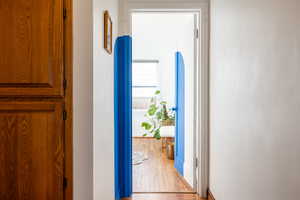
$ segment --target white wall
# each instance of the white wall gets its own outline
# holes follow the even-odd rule
[[[158,80],[162,98],[168,102],[168,107],[175,107],[175,52],[180,51],[183,55],[185,63],[185,145],[185,153],[184,176],[193,187],[193,156],[194,154],[193,147],[194,137],[193,139],[194,125],[194,112],[195,108],[194,103],[194,23],[194,13],[170,13],[166,14],[162,13],[158,14],[159,13],[134,13],[132,20],[133,53],[133,59],[159,60],[158,66],[159,76]],[[140,121],[144,120],[142,115],[135,111],[133,113],[134,122]],[[135,122],[133,128],[134,135],[141,134],[143,133]]]
[[[175,106],[175,51],[182,51],[188,70],[193,68],[193,58],[194,48],[193,33],[194,21],[193,14],[157,14],[151,13],[147,14],[143,13],[134,13],[132,20],[133,53],[133,59],[142,60],[142,59],[151,60],[159,60],[158,66],[159,74],[159,83],[163,99],[167,101],[170,107]]]
[[[108,1],[102,0],[74,0],[73,5],[74,18],[73,22],[74,34],[74,67],[73,71],[74,93],[74,126],[73,130],[74,140],[74,200],[93,200],[99,199],[114,200],[114,155],[113,151],[114,147],[113,108],[113,55],[108,55],[103,48],[103,10],[109,10],[114,24],[114,36],[117,35],[117,20],[118,0]]]
[[[92,19],[92,0],[74,0],[73,3],[73,49],[73,103],[73,146],[74,154],[73,158],[74,166],[74,189],[73,187],[74,195],[74,200],[93,200],[93,122],[93,104],[92,93],[93,95],[92,86],[92,49],[93,41],[92,34],[93,30]]]
[[[115,41],[117,35],[118,19],[118,0],[94,0],[93,9],[94,31],[93,40],[94,38],[93,45],[94,64],[93,71],[93,90],[94,94],[93,98],[94,102],[94,159],[94,200],[114,200],[114,98],[113,94],[114,86],[114,66],[113,62],[114,56],[107,53],[103,47],[103,14],[104,10],[108,10],[112,18],[113,26],[113,34],[114,38],[113,41]]]
[[[255,199],[278,200],[290,200],[299,199],[300,177],[300,127],[299,123],[300,115],[300,20],[300,0],[226,0],[212,0],[211,39],[211,68],[210,137],[210,187],[217,200],[251,200]]]

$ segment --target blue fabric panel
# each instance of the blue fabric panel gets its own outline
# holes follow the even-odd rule
[[[123,36],[118,38],[117,38],[115,46],[114,65],[114,115],[115,124],[114,122],[115,134],[115,196],[116,200],[125,197],[131,197],[132,193],[132,40],[130,36]]]
[[[176,52],[175,56],[176,58],[176,90],[176,124],[175,145],[175,167],[179,173],[183,176],[184,174],[184,157],[185,135],[184,130],[185,132],[185,69],[184,60],[182,55],[180,52]]]

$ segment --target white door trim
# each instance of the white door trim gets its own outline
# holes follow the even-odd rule
[[[197,192],[201,197],[206,198],[207,194],[209,179],[209,129],[208,125],[209,119],[209,0],[183,0],[174,2],[161,0],[162,1],[148,0],[120,0],[119,19],[119,35],[131,35],[132,26],[131,25],[131,12],[146,12],[144,11],[152,12],[192,12],[198,14],[199,39],[194,41],[198,43],[194,46],[198,47],[198,53],[196,63],[195,87],[196,93],[195,98],[196,116],[195,130],[196,145],[195,143],[196,156],[198,159],[198,167],[196,172],[198,183],[193,185],[197,185]],[[196,165],[196,158],[194,162]]]

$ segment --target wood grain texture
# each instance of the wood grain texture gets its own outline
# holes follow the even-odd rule
[[[162,152],[162,140],[151,139],[133,138],[133,152],[143,152],[148,158],[142,165],[133,165],[133,192],[186,192],[193,193],[193,189],[189,186],[177,172],[174,166],[174,160],[168,160],[165,152]]]
[[[63,55],[63,0],[16,0],[10,1],[4,0],[0,0],[0,25],[1,29],[0,34],[0,96],[63,96],[63,74],[64,76]]]
[[[73,4],[73,0],[64,0],[64,7],[66,10],[66,17],[64,21],[64,64],[65,68],[64,70],[65,74],[64,75],[67,82],[67,86],[65,90],[65,99],[64,97],[65,109],[68,112],[68,116],[65,122],[65,170],[64,174],[68,181],[67,187],[65,189],[65,200],[73,200]]]
[[[209,189],[208,191],[208,200],[215,200],[215,199],[211,191]]]
[[[154,193],[156,194],[133,194],[132,198],[122,199],[123,200],[206,200],[201,198],[196,194],[180,194],[176,193],[166,194]]]
[[[62,114],[63,103],[55,102],[0,102],[0,193],[0,200],[63,200],[64,152],[64,142]]]
[[[0,0],[0,24],[1,28],[0,39],[0,137],[0,200],[39,199],[52,200],[57,199],[73,200],[73,170],[72,107],[72,20],[72,0],[16,0],[12,1]],[[62,120],[62,110],[66,110],[68,114],[67,120]],[[68,181],[67,187],[63,188],[63,179],[64,175]],[[64,20],[63,13],[65,7],[67,12],[67,16]],[[65,79],[68,87],[63,87]]]

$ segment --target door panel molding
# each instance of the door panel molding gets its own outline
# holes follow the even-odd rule
[[[62,117],[63,107],[63,103],[59,102],[13,102],[0,102],[0,137],[1,141],[0,146],[1,157],[0,173],[1,178],[0,185],[0,200],[23,199],[39,200],[48,199],[64,200],[64,194],[63,187],[64,173],[64,127]]]
[[[0,41],[1,45],[0,52],[0,65],[1,69],[0,78],[0,96],[63,96],[63,80],[64,76],[63,51],[63,0],[42,1],[36,0],[28,1],[18,0],[4,2],[1,6],[1,12],[0,25],[3,29],[0,33]]]

